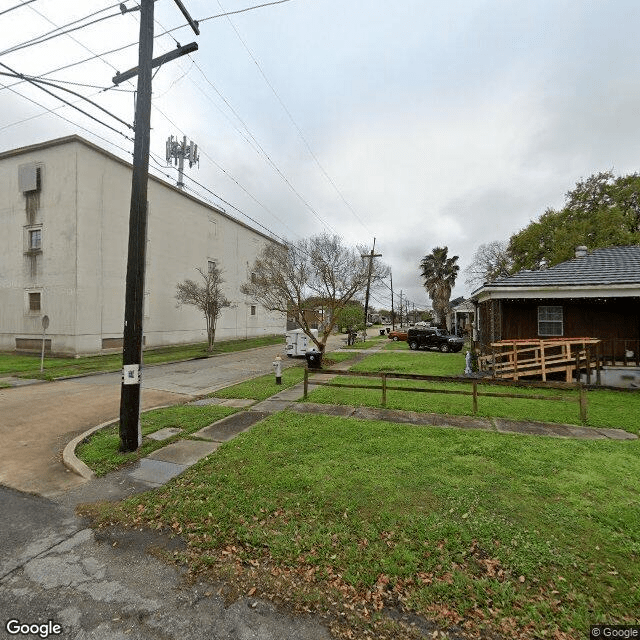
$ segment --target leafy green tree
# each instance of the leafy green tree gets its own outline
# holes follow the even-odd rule
[[[448,247],[435,247],[431,253],[424,256],[420,263],[421,274],[424,279],[424,285],[432,302],[433,310],[440,325],[444,326],[450,309],[449,300],[460,268],[457,264],[458,256],[448,257]]]
[[[584,245],[590,250],[612,246],[621,246],[640,243],[640,174],[616,177],[609,171],[595,174],[577,183],[574,189],[566,194],[565,206],[561,210],[547,209],[541,217],[510,238],[508,252],[512,262],[512,273],[524,269],[538,269],[544,261],[549,267],[573,258],[576,246]]]

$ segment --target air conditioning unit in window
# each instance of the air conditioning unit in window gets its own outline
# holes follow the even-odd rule
[[[19,166],[19,189],[21,193],[39,191],[41,186],[41,168],[35,164],[27,164]]]

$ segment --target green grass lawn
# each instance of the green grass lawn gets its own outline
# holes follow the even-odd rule
[[[294,366],[282,370],[282,384],[277,386],[274,374],[269,374],[262,376],[218,390],[210,395],[210,397],[224,398],[253,399],[257,401],[261,401],[302,381],[304,373],[304,367],[301,363],[300,366]]]
[[[465,357],[463,353],[452,353],[444,354],[437,352],[423,351],[417,352],[409,351],[407,346],[407,353],[374,353],[350,369],[354,371],[408,373],[420,375],[447,376],[457,376],[464,374],[465,364]]]
[[[15,376],[50,380],[61,377],[108,371],[119,371],[122,366],[122,353],[75,358],[45,357],[43,374],[40,370],[40,356],[32,355],[21,355],[0,353],[0,376],[16,375]],[[221,341],[215,344],[212,352],[208,351],[205,343],[167,347],[145,351],[144,356],[144,363],[148,365],[197,358],[204,358],[214,355],[276,344],[284,343],[282,336],[267,336],[242,340]]]
[[[592,623],[639,623],[640,599],[640,501],[636,487],[640,473],[640,442],[585,441],[431,428],[280,412],[242,434],[162,488],[114,505],[91,509],[103,522],[171,529],[189,543],[185,558],[193,572],[208,569],[213,579],[236,580],[237,594],[267,595],[309,611],[327,611],[335,617],[332,629],[345,638],[347,628],[358,630],[355,637],[400,638],[413,638],[409,629],[399,630],[383,620],[379,610],[400,605],[445,625],[457,624],[470,632],[500,633],[502,638],[585,638]]]
[[[100,476],[146,456],[153,451],[179,439],[186,437],[198,430],[207,426],[216,421],[236,412],[236,409],[212,405],[206,406],[191,406],[180,405],[172,407],[152,410],[141,414],[141,429],[143,437],[143,444],[137,451],[125,454],[118,451],[119,443],[119,424],[94,432],[87,441],[80,444],[76,449],[76,456]],[[182,429],[181,433],[164,441],[145,440],[144,436],[167,427],[176,427]]]
[[[563,402],[519,399],[480,397],[478,401],[478,417],[500,417],[513,420],[546,422],[581,425],[576,391],[563,392],[527,389],[509,389],[523,395],[565,396],[568,400]],[[472,401],[470,396],[393,391],[393,386],[469,391],[470,385],[444,384],[433,384],[415,381],[388,379],[386,408],[412,411],[453,415],[472,415]],[[587,391],[588,418],[585,426],[618,428],[640,435],[640,395],[606,390]],[[310,392],[306,401],[318,403],[381,407],[381,391],[377,389],[358,389],[331,387],[320,387]],[[365,386],[380,385],[380,381],[374,378],[358,378],[342,376],[332,381],[337,384],[361,384]],[[506,391],[494,387],[479,385],[479,392],[493,393]]]

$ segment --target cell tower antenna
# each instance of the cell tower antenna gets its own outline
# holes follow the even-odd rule
[[[183,190],[184,184],[183,180],[184,164],[185,158],[189,164],[189,168],[192,168],[194,164],[199,163],[198,145],[191,141],[187,144],[187,137],[184,136],[182,142],[178,141],[177,137],[171,136],[167,139],[166,146],[166,158],[167,164],[171,164],[173,160],[178,167],[178,178],[177,187]]]

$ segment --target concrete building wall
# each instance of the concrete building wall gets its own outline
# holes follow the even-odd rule
[[[42,314],[50,316],[48,334],[53,352],[80,354],[120,348],[123,327],[131,180],[131,166],[77,136],[0,155],[0,349],[15,350],[16,338],[35,339],[42,336]],[[206,271],[211,260],[223,271],[226,295],[235,305],[223,311],[217,325],[217,339],[241,338],[285,332],[285,317],[267,311],[240,293],[240,285],[248,279],[250,266],[268,238],[218,210],[157,179],[150,179],[148,192],[149,206],[147,237],[144,332],[147,347],[206,340],[205,320],[201,312],[190,306],[176,307],[176,284],[186,279],[201,280],[196,268]],[[18,166],[34,162],[41,167],[41,188],[36,196],[20,193],[18,186]],[[42,230],[42,251],[36,255],[27,255],[28,231],[37,228]],[[41,311],[28,311],[28,291],[41,291]],[[34,198],[39,199],[34,213]]]

